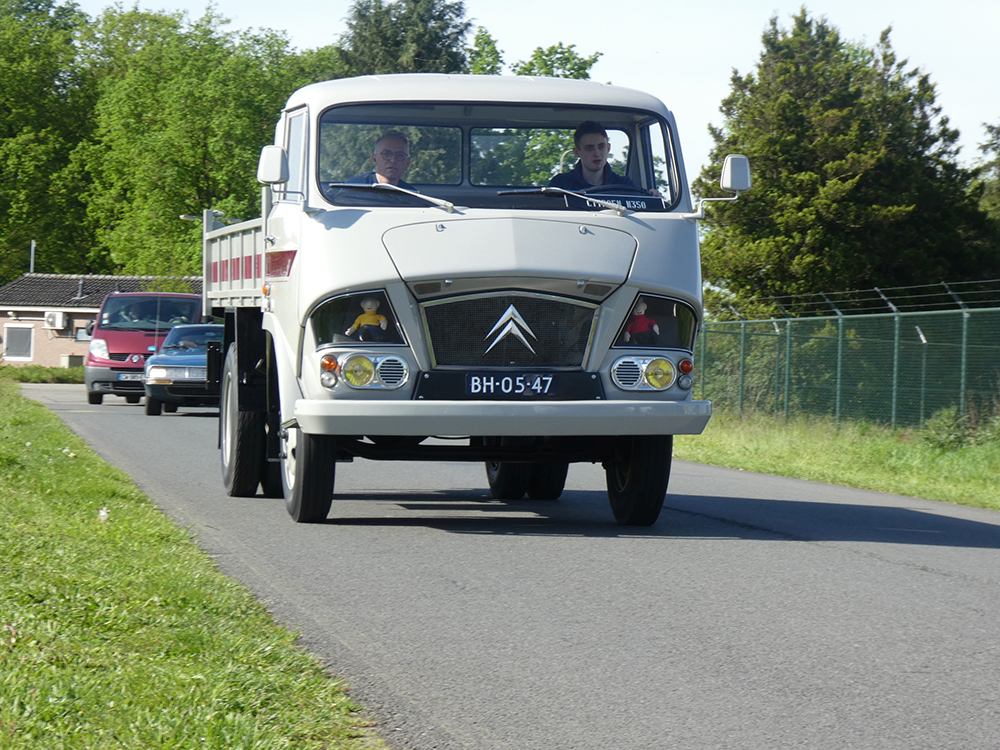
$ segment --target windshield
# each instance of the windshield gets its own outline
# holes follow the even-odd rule
[[[374,184],[387,182],[400,188],[466,207],[500,207],[560,210],[596,207],[561,193],[537,190],[552,184],[570,192],[607,195],[655,197],[644,210],[669,210],[677,202],[678,184],[671,133],[666,122],[647,111],[507,104],[396,103],[341,106],[326,110],[320,118],[317,166],[321,192],[327,201],[339,205],[429,205],[427,200],[392,189],[372,189]],[[590,174],[603,174],[600,185],[583,179],[579,156],[587,163],[592,140],[604,158]],[[580,146],[573,137],[586,123],[596,125],[602,132]]]
[[[208,342],[213,341],[221,342],[223,338],[223,325],[203,325],[193,326],[183,325],[172,328],[164,340],[160,350],[176,349],[194,351],[206,349]]]
[[[160,295],[109,296],[101,311],[100,327],[104,329],[149,331],[164,330],[179,324],[196,323],[200,319],[201,298],[168,297]]]

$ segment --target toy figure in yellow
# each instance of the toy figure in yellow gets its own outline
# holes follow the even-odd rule
[[[359,332],[359,340],[366,341],[382,341],[387,327],[387,317],[376,313],[380,303],[377,299],[369,297],[362,299],[360,304],[364,312],[358,316],[350,328],[345,331],[345,335],[352,336],[355,332]]]

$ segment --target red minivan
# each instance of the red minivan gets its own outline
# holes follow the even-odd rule
[[[105,298],[92,330],[92,338],[84,366],[85,382],[89,404],[101,404],[105,394],[123,396],[128,403],[138,403],[144,394],[144,365],[147,357],[156,351],[169,330],[175,325],[201,322],[202,298],[197,294],[148,292],[144,293],[112,293]]]

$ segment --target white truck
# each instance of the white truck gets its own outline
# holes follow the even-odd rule
[[[674,116],[658,99],[633,90],[587,81],[542,78],[405,74],[343,79],[310,85],[292,94],[276,126],[275,143],[261,152],[262,218],[227,226],[216,211],[204,211],[204,310],[225,321],[225,341],[208,366],[221,391],[219,442],[224,483],[230,496],[281,495],[296,522],[321,522],[332,510],[336,463],[364,459],[483,462],[493,498],[550,500],[560,497],[571,462],[600,462],[605,468],[611,511],[621,525],[650,525],[658,518],[668,486],[674,434],[700,434],[711,416],[711,403],[692,398],[695,341],[703,315],[696,211],[689,191]],[[606,129],[616,183],[584,188],[549,186],[550,179],[574,167],[574,130],[591,120]],[[375,144],[391,130],[396,155],[406,171],[398,185],[373,175]],[[736,196],[751,186],[745,157],[731,155],[723,168],[722,187]]]

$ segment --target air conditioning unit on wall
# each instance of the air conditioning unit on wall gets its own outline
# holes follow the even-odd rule
[[[44,328],[62,330],[66,325],[66,317],[64,312],[60,311],[47,311],[44,315]]]

